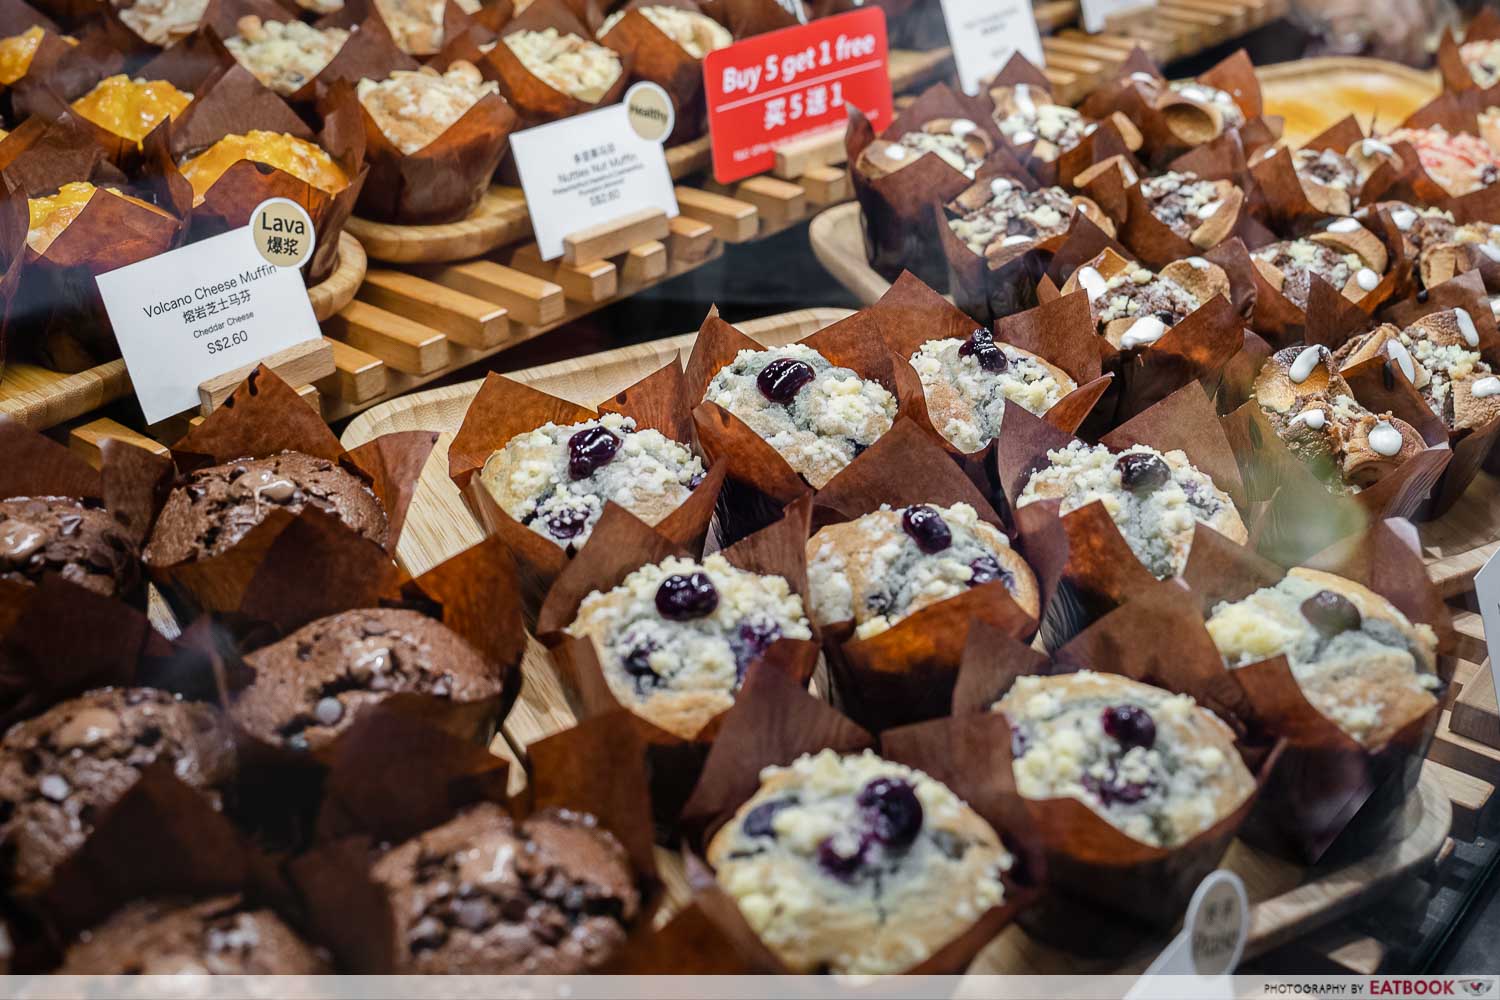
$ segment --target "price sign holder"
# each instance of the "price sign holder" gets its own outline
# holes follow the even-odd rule
[[[1184,976],[1194,978],[1192,996],[1232,999],[1234,992],[1230,978],[1243,954],[1250,926],[1248,896],[1243,882],[1237,874],[1223,869],[1210,873],[1199,885],[1188,905],[1182,930],[1167,946],[1126,996],[1127,1000],[1145,1000],[1158,994],[1154,981],[1158,976]]]

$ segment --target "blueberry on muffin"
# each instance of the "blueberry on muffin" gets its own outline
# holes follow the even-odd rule
[[[1430,625],[1413,623],[1388,600],[1355,582],[1315,570],[1294,567],[1277,585],[1261,588],[1238,602],[1222,602],[1214,608],[1206,625],[1228,667],[1236,668],[1283,655],[1309,704],[1364,746],[1381,746],[1401,728],[1435,708],[1442,683],[1436,672],[1437,639]]]
[[[1371,332],[1352,338],[1333,355],[1341,370],[1373,358],[1384,358],[1398,366],[1437,416],[1442,418],[1450,431],[1473,430],[1500,416],[1500,380],[1479,353],[1480,337],[1472,316],[1461,307],[1429,314],[1403,329],[1386,323]]]
[[[1163,174],[1141,181],[1138,190],[1151,214],[1178,236],[1204,251],[1215,246],[1229,235],[1244,199],[1243,192],[1230,181],[1205,179],[1191,172],[1169,171]]]
[[[1085,290],[1097,331],[1118,351],[1149,347],[1216,295],[1231,296],[1229,277],[1218,265],[1196,256],[1173,262],[1157,272],[1106,250],[1071,274],[1062,289],[1064,294]]]
[[[1006,405],[1010,402],[1040,416],[1078,387],[1067,373],[1036,355],[1012,345],[996,341],[990,331],[979,328],[966,341],[955,338],[925,341],[909,359],[921,382],[931,424],[953,447],[966,454],[978,452],[998,437]]]
[[[1047,452],[1047,464],[1029,478],[1017,502],[1018,508],[1046,499],[1061,499],[1060,513],[1065,515],[1099,500],[1134,554],[1152,575],[1163,579],[1181,574],[1187,562],[1196,525],[1200,522],[1241,545],[1249,538],[1232,500],[1178,450],[1163,452],[1137,444],[1117,454],[1105,446],[1074,442],[1063,448]]]
[[[798,343],[772,350],[743,350],[710,380],[704,400],[720,405],[762,438],[815,488],[821,488],[892,426],[898,408],[894,396],[878,382],[862,378],[857,372],[833,364],[814,349]]]
[[[897,974],[922,962],[1004,900],[1003,875],[1014,863],[994,829],[948,788],[920,771],[882,759],[871,751],[847,755],[825,750],[761,772],[760,788],[713,837],[706,855],[721,888],[735,899],[748,924],[792,973]]]
[[[1022,610],[1034,618],[1039,614],[1039,593],[1033,572],[999,529],[980,518],[972,506],[960,502],[948,507],[919,505],[896,509],[887,506],[854,520],[821,528],[806,545],[813,619],[821,627],[852,621],[857,639],[864,639],[885,631],[911,615],[984,584],[1001,581]]]
[[[563,426],[552,423],[513,438],[487,459],[478,479],[506,514],[568,551],[575,551],[585,545],[607,502],[617,503],[648,524],[657,525],[686,501],[705,474],[702,464],[689,449],[652,428],[637,431],[635,419],[610,412],[594,420]]]
[[[1113,234],[1113,223],[1087,198],[1071,195],[1056,186],[1030,190],[1008,178],[997,177],[977,182],[959,194],[948,207],[956,215],[946,221],[950,229],[974,254],[991,259],[1066,233],[1076,212],[1082,212],[1108,233]]]
[[[1013,730],[1014,772],[1018,791],[1029,799],[1075,798],[1126,836],[1153,847],[1176,848],[1237,810],[1253,793],[1256,783],[1235,749],[1232,729],[1188,695],[1172,693],[1116,675],[1082,671],[1070,674],[1020,677],[993,710],[1004,713]]]
[[[394,925],[397,970],[406,974],[581,974],[598,968],[626,942],[627,929],[640,910],[640,898],[625,849],[592,815],[562,810],[545,811],[520,822],[513,821],[500,806],[487,802],[472,806],[453,819],[390,850],[373,865],[371,878],[389,894]]]
[[[1335,221],[1323,230],[1304,237],[1274,242],[1251,252],[1252,262],[1268,284],[1300,308],[1306,309],[1309,300],[1311,276],[1316,275],[1340,291],[1349,299],[1357,301],[1377,288],[1386,270],[1388,255],[1380,239],[1353,218],[1344,218]]]
[[[778,639],[812,639],[812,634],[799,597],[784,578],[741,570],[716,553],[701,562],[675,557],[637,569],[608,593],[593,592],[585,598],[567,634],[592,640],[608,685],[620,703],[668,732],[687,738],[695,737],[711,719],[729,708],[749,666]]]
[[[122,596],[134,593],[140,582],[140,554],[136,544],[110,512],[73,498],[63,497],[19,497],[0,501],[0,579],[23,583],[38,583],[46,573],[57,573],[65,580],[104,596]]]

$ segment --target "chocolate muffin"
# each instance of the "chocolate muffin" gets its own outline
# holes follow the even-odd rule
[[[378,544],[385,545],[388,521],[381,503],[369,486],[330,460],[288,451],[264,459],[244,459],[196,471],[169,494],[145,552],[146,563],[157,566],[195,561],[219,555],[236,545],[273,510],[284,509],[296,516],[309,506],[336,516],[352,530]]]
[[[1380,240],[1354,218],[1343,218],[1308,236],[1271,243],[1252,252],[1252,261],[1265,281],[1296,305],[1305,309],[1309,301],[1311,276],[1316,275],[1338,289],[1349,299],[1358,301],[1378,287],[1388,265],[1388,254]]]
[[[137,546],[110,512],[70,497],[22,497],[0,500],[0,578],[22,583],[38,583],[45,573],[57,573],[70,582],[104,596],[128,595],[136,590],[140,581],[140,555]]]
[[[159,760],[173,761],[175,777],[216,797],[212,790],[229,778],[234,766],[233,742],[220,714],[208,705],[183,701],[163,691],[145,688],[103,688],[55,706],[40,716],[16,724],[0,740],[0,875],[0,883],[24,886],[42,881],[89,837],[98,818],[133,786],[142,771]]]
[[[250,908],[239,896],[224,896],[201,901],[155,900],[138,902],[121,909],[96,928],[83,933],[65,955],[59,975],[266,975],[285,974],[320,975],[332,972],[325,958],[269,910]]]
[[[577,974],[596,969],[626,942],[627,928],[639,910],[640,899],[626,853],[620,843],[590,815],[551,809],[517,824],[496,804],[484,802],[470,808],[453,819],[394,848],[374,864],[371,877],[389,892],[395,925],[397,969],[404,974]]]
[[[269,743],[297,750],[320,749],[348,727],[360,709],[397,693],[420,693],[465,704],[499,696],[503,687],[502,675],[462,638],[441,623],[416,611],[393,609],[359,609],[320,619],[245,658],[255,680],[238,694],[229,711],[234,721],[249,733]],[[478,737],[489,738],[487,723]]]

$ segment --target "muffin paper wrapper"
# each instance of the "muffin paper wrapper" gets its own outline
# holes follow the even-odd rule
[[[1440,72],[1444,88],[1449,91],[1460,92],[1478,89],[1478,85],[1460,55],[1460,42],[1455,39],[1452,30],[1444,30],[1437,49],[1437,67]],[[1500,39],[1500,15],[1488,8],[1481,7],[1469,22],[1465,30],[1462,43]]]
[[[749,678],[724,722],[684,816],[689,879],[698,913],[733,943],[747,968],[763,971],[787,972],[748,926],[733,899],[719,888],[700,853],[720,826],[759,788],[762,767],[788,764],[800,755],[830,748],[844,754],[874,748],[886,759],[915,768],[947,786],[995,829],[1017,861],[1007,875],[1005,904],[981,915],[974,925],[907,972],[915,974],[955,974],[964,970],[977,953],[1034,900],[1046,874],[1036,830],[1014,785],[1010,762],[1010,731],[1002,717],[972,714],[888,730],[879,741],[777,672],[763,671]]]
[[[500,30],[501,40],[488,54],[482,69],[488,68],[487,75],[498,83],[501,95],[514,107],[519,119],[516,128],[527,128],[590,111],[619,102],[631,79],[633,68],[631,56],[621,55],[622,70],[618,80],[595,102],[588,102],[556,89],[530,72],[504,42],[504,37],[521,30],[542,31],[550,27],[562,34],[573,34],[587,41],[595,41],[593,34],[577,15],[561,0],[536,0],[525,11],[515,17]]]
[[[643,901],[635,924],[647,927],[661,895],[652,848],[643,747],[624,712],[593,718],[529,746],[530,780],[522,795],[506,799],[503,762],[483,755],[472,746],[431,731],[423,733],[397,711],[377,711],[360,717],[348,736],[353,741],[329,774],[324,809],[330,818],[328,832],[343,835],[292,861],[290,877],[306,902],[310,925],[338,957],[347,972],[384,975],[397,970],[395,925],[386,891],[369,876],[377,855],[372,844],[404,838],[443,822],[465,807],[485,800],[502,804],[517,821],[550,807],[590,813],[621,842],[636,873]],[[377,753],[396,773],[372,766],[355,748],[363,746]]]
[[[702,11],[727,26],[737,40],[797,25],[799,20],[776,0],[703,0],[700,4]]]
[[[486,533],[500,537],[514,556],[521,581],[527,627],[534,627],[545,596],[571,559],[565,549],[506,514],[480,480],[479,474],[489,457],[514,438],[551,422],[563,426],[590,420],[612,411],[634,418],[640,431],[652,427],[679,444],[692,444],[692,420],[687,411],[689,396],[676,359],[600,405],[598,412],[492,373],[474,398],[449,448],[449,475]],[[696,555],[702,552],[726,470],[706,462],[707,476],[686,501],[656,526],[657,531]]]
[[[668,6],[702,14],[701,7],[693,0],[631,0],[620,8],[627,12],[599,42],[627,57],[636,80],[646,80],[657,84],[666,90],[676,111],[676,122],[672,133],[667,140],[668,145],[678,144],[701,136],[706,128],[706,105],[703,87],[702,63],[639,11],[647,6]],[[603,4],[590,3],[588,25],[596,33],[607,13]]]
[[[538,636],[547,647],[559,681],[574,713],[582,720],[624,711],[641,739],[652,792],[653,808],[659,830],[672,831],[681,809],[697,781],[703,763],[718,734],[725,712],[713,717],[691,738],[668,731],[624,706],[609,687],[593,640],[567,634],[565,630],[576,618],[583,600],[592,592],[607,593],[637,569],[672,556],[696,557],[679,544],[655,531],[622,508],[610,504],[594,531],[599,544],[587,546],[562,574],[549,593],[538,622]],[[808,606],[805,548],[812,504],[806,498],[789,507],[781,520],[719,553],[739,569],[786,579]],[[817,640],[781,639],[747,668],[746,675],[764,670],[777,670],[805,688],[819,663]]]

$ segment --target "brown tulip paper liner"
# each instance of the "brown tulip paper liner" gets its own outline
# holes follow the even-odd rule
[[[1039,622],[1015,602],[1003,580],[996,580],[919,610],[879,634],[857,639],[853,620],[829,624],[822,629],[834,704],[861,727],[876,732],[948,715],[965,639],[971,626],[982,621],[1013,638],[1030,640]],[[998,515],[962,470],[912,421],[902,421],[854,462],[831,486],[818,494],[817,526],[852,520],[889,506],[968,504],[997,529],[1004,530]]]
[[[1399,262],[1393,267],[1388,267],[1377,286],[1357,301],[1351,300],[1319,275],[1310,274],[1308,300],[1306,309],[1298,306],[1267,281],[1258,268],[1252,267],[1252,279],[1255,288],[1254,307],[1250,319],[1251,328],[1278,349],[1298,343],[1320,344],[1332,347],[1340,346],[1356,333],[1373,325],[1372,314],[1404,280],[1404,268]]]
[[[568,703],[580,720],[625,711],[643,745],[658,838],[670,844],[682,808],[697,781],[704,761],[717,737],[724,713],[717,715],[691,736],[673,733],[630,711],[610,689],[593,640],[569,635],[564,630],[576,619],[582,601],[591,593],[608,593],[636,569],[672,556],[697,557],[612,503],[597,525],[590,545],[567,567],[549,593],[537,623],[538,637],[547,647]],[[806,551],[811,504],[806,498],[789,507],[783,519],[720,552],[732,565],[753,573],[783,577],[808,606]],[[762,656],[748,665],[745,677],[762,670],[778,670],[805,688],[817,667],[819,655],[817,640],[780,639]]]
[[[265,458],[290,450],[335,462],[364,481],[381,501],[389,523],[384,546],[356,534],[337,518],[310,507],[295,517],[283,508],[272,511],[235,546],[210,558],[149,567],[153,581],[180,610],[216,612],[246,626],[259,622],[285,632],[350,606],[373,606],[399,582],[399,573],[392,557],[423,464],[437,437],[429,432],[400,432],[381,437],[347,453],[320,418],[283,380],[259,366],[218,409],[174,445],[173,456],[181,473],[243,459]]]
[[[863,212],[866,254],[873,269],[892,282],[908,269],[934,288],[945,289],[947,277],[937,217],[932,208],[951,202],[973,181],[935,154],[924,154],[899,170],[878,178],[869,178],[860,167],[862,154],[877,138],[872,124],[860,110],[852,107],[844,145],[855,193]],[[986,165],[995,164],[994,175],[1026,176],[1025,168],[1009,152],[984,102],[958,94],[941,82],[924,92],[880,134],[895,140],[935,119],[962,118],[975,122],[997,148]]]
[[[195,239],[247,225],[253,209],[268,198],[285,197],[305,207],[312,220],[318,244],[303,273],[312,284],[327,276],[337,262],[338,237],[361,192],[365,179],[365,136],[360,109],[351,89],[327,107],[322,130],[315,136],[285,101],[261,84],[238,63],[204,85],[205,89],[176,121],[171,133],[173,154],[179,161],[202,151],[225,136],[259,129],[287,134],[320,145],[344,172],[350,184],[332,196],[285,172],[246,160],[231,165],[205,192],[193,209]]]
[[[385,975],[397,971],[395,924],[386,890],[371,877],[370,869],[387,845],[443,822],[465,807],[484,801],[499,803],[518,821],[549,808],[590,814],[621,843],[635,872],[643,901],[632,930],[647,928],[662,897],[654,859],[642,745],[624,712],[587,720],[528,747],[532,773],[525,793],[506,799],[503,763],[466,743],[419,731],[401,712],[382,712],[361,718],[350,735],[359,738],[330,773],[324,807],[330,818],[327,833],[348,833],[301,856],[289,866],[290,877],[305,901],[310,928],[332,949],[346,972]],[[396,771],[373,767],[354,750],[364,745]]]
[[[738,40],[773,31],[795,26],[800,23],[797,17],[777,0],[701,0],[701,10],[729,28],[734,37]]]
[[[1156,216],[1143,196],[1138,182],[1125,191],[1126,216],[1119,230],[1119,240],[1133,251],[1133,255],[1154,268],[1192,256],[1201,256],[1208,247],[1200,247],[1175,232]],[[1237,136],[1229,134],[1199,148],[1173,162],[1172,169],[1192,172],[1207,180],[1227,180],[1233,182],[1243,195],[1246,191],[1244,157]],[[1248,197],[1244,197],[1232,224],[1225,229],[1224,241],[1236,235],[1249,239],[1262,233],[1248,214]]]
[[[1478,90],[1478,85],[1462,58],[1460,51],[1461,44],[1478,41],[1492,41],[1500,38],[1500,15],[1488,7],[1481,7],[1466,27],[1462,41],[1458,41],[1452,30],[1444,30],[1437,49],[1437,65],[1445,90],[1456,92]]]
[[[523,30],[542,31],[550,27],[562,34],[571,34],[594,43],[594,36],[585,23],[561,0],[535,0],[530,6],[501,29],[499,41],[488,54],[486,61],[503,97],[513,106],[518,116],[517,128],[528,128],[580,114],[618,102],[629,84],[633,68],[629,55],[621,55],[622,70],[619,77],[597,102],[588,102],[556,89],[530,72],[504,41],[506,36]]]
[[[710,381],[743,350],[761,351],[767,349],[713,314],[704,321],[687,364],[685,377],[686,399],[698,402],[692,413],[698,444],[706,465],[725,465],[725,483],[718,510],[718,529],[725,544],[749,535],[780,517],[780,510],[813,489],[772,446],[739,419],[715,403],[703,401]],[[878,382],[898,400],[898,417],[902,414],[897,366],[881,336],[881,322],[867,309],[800,341],[838,366],[850,369],[864,379]]]
[[[683,818],[688,875],[696,906],[734,945],[743,962],[752,968],[787,973],[785,969],[748,926],[733,899],[720,888],[701,856],[712,836],[760,786],[760,771],[767,766],[788,764],[800,756],[830,749],[846,754],[874,748],[885,759],[917,769],[945,785],[995,829],[1016,861],[1005,877],[1005,904],[981,915],[971,927],[906,973],[935,975],[961,973],[983,947],[1035,899],[1046,874],[1037,833],[1015,788],[1010,763],[1010,730],[1000,716],[971,714],[886,731],[878,740],[778,672],[763,671],[749,678],[725,720]]]
[[[1017,407],[1007,407],[996,452],[997,470],[1015,522],[1019,549],[1037,574],[1044,594],[1052,597],[1044,608],[1042,635],[1048,648],[1056,648],[1092,621],[1151,587],[1157,580],[1136,557],[1102,504],[1096,502],[1060,516],[1060,500],[1040,500],[1019,508],[1016,503],[1031,475],[1047,465],[1046,452],[1068,446],[1076,438]],[[1212,404],[1198,385],[1190,383],[1115,429],[1099,442],[1116,451],[1141,443],[1159,451],[1182,450],[1190,463],[1230,496],[1239,512],[1246,511],[1246,492],[1228,439],[1220,428]]]
[[[635,79],[655,83],[666,91],[676,111],[675,126],[667,141],[668,146],[679,144],[701,136],[706,128],[706,102],[703,86],[702,60],[693,56],[641,12],[641,8],[653,6],[675,7],[695,13],[703,13],[700,5],[692,0],[630,0],[616,9],[625,11],[624,15],[599,42],[628,58]],[[591,7],[588,25],[596,33],[609,11],[597,1]]]
[[[512,439],[551,422],[563,426],[596,419],[605,412],[618,412],[635,420],[639,431],[650,428],[683,445],[692,444],[691,397],[676,359],[599,406],[599,412],[492,373],[488,376],[466,412],[465,418],[449,447],[449,475],[485,532],[502,539],[513,555],[520,578],[527,627],[533,629],[547,592],[570,562],[568,550],[531,529],[506,513],[482,483],[479,475],[490,456],[504,448]],[[695,555],[702,552],[727,470],[708,462],[706,478],[677,509],[656,525],[656,530]]]
[[[1284,655],[1227,671],[1228,678],[1240,688],[1251,740],[1263,744],[1285,740],[1285,751],[1241,835],[1248,843],[1309,865],[1326,857],[1348,860],[1388,839],[1401,818],[1441,712],[1441,702],[1397,732],[1384,746],[1365,748],[1310,705],[1300,690]],[[1445,683],[1451,679],[1453,636],[1447,610],[1426,572],[1410,523],[1388,519],[1314,557],[1307,565],[1360,583],[1391,601],[1414,622],[1431,624],[1439,637],[1437,672]],[[1277,581],[1282,575],[1245,549],[1224,544],[1205,563],[1203,577],[1194,580],[1197,610],[1207,616],[1218,601],[1235,601]],[[1172,634],[1190,634],[1185,624]]]
[[[1485,203],[1492,197],[1481,191],[1454,198],[1424,169],[1414,148],[1405,141],[1392,144],[1401,164],[1399,168],[1389,163],[1382,164],[1366,180],[1362,194],[1366,204],[1381,200],[1398,200],[1423,205],[1437,205],[1448,208],[1474,201]],[[1417,110],[1401,123],[1401,127],[1418,128],[1441,127],[1451,134],[1460,133],[1480,136],[1478,113],[1494,101],[1483,92],[1472,90],[1461,93],[1445,92]]]
[[[463,35],[474,29],[487,34],[493,32],[474,19],[452,0],[442,3],[440,22],[443,40],[436,51],[403,51],[397,45],[389,25],[373,0],[346,0],[342,8],[319,19],[314,26],[348,28],[353,32],[345,46],[346,51],[364,36],[370,54],[376,59],[376,67],[385,57],[382,51],[387,43],[415,60],[425,61],[439,54],[450,39]],[[369,69],[360,66],[365,56],[358,55],[358,47],[354,47],[353,61],[336,69],[332,62],[328,68],[335,71],[322,80],[326,84],[340,78],[356,84],[361,77],[373,75]],[[345,54],[341,50],[334,62],[339,61]]]
[[[88,33],[72,45],[61,43],[60,51],[51,51],[59,40],[50,34],[44,36],[27,74],[13,86],[9,94],[9,120],[19,122],[36,115],[53,121],[70,111],[68,103],[86,93],[103,78],[123,71],[125,59],[101,33]],[[137,144],[100,128],[81,116],[75,116],[77,123],[87,130],[108,152],[112,162],[121,163],[126,146],[132,152],[137,150]],[[0,37],[15,34],[0,25]]]

